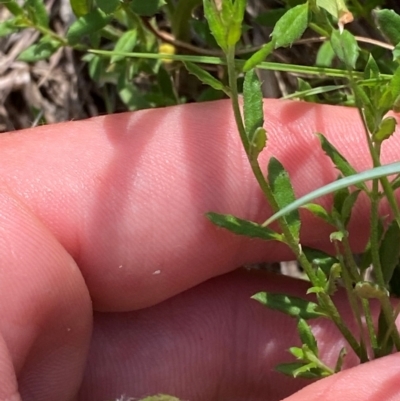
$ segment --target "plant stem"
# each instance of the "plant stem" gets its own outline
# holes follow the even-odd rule
[[[237,76],[235,64],[235,47],[228,49],[226,56],[226,60],[228,68],[228,76],[231,93],[231,100],[235,119],[240,136],[254,175],[267,201],[272,208],[273,214],[278,211],[279,207],[269,185],[265,179],[260,167],[258,161],[250,158],[250,147],[243,122],[242,116],[239,103],[239,96],[237,86]],[[332,300],[328,294],[318,294],[318,298],[321,302],[324,309],[361,360],[363,359],[363,353],[357,341],[345,324]],[[316,274],[311,264],[304,253],[302,252],[301,247],[293,236],[284,218],[278,220],[286,242],[305,271],[311,282],[315,286],[318,282]]]

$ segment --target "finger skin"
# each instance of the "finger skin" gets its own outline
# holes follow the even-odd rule
[[[263,221],[271,213],[255,182],[238,139],[228,102],[216,102],[111,116],[38,128],[0,136],[0,252],[2,263],[0,282],[1,334],[0,351],[0,396],[7,400],[70,400],[79,387],[92,328],[92,311],[146,313],[139,310],[156,304],[212,278],[233,270],[244,263],[292,258],[289,251],[275,244],[245,239],[216,228],[205,219],[204,213],[210,210],[234,214],[257,221]],[[336,178],[337,173],[319,148],[314,132],[323,131],[359,170],[369,166],[363,132],[355,110],[343,108],[267,100],[265,106],[270,148],[262,156],[263,166],[272,154],[282,161],[292,176],[296,193],[300,195]],[[328,235],[331,229],[305,214],[302,235],[304,244],[324,248],[329,246]],[[368,234],[367,204],[361,200],[354,216],[352,241],[354,248],[360,250]],[[396,135],[384,151],[384,161],[394,160],[399,145]],[[270,338],[280,336],[286,325],[278,323]],[[247,371],[240,367],[234,378]],[[86,379],[94,366],[89,363]],[[144,327],[142,336],[151,335]],[[114,358],[109,367],[117,366]],[[193,302],[192,311],[199,306]],[[267,316],[267,322],[276,318]]]
[[[0,399],[9,401],[26,400],[70,400],[76,393],[81,382],[92,329],[92,312],[89,294],[79,269],[71,257],[39,220],[20,202],[3,190],[0,194],[0,253],[2,261],[0,271]]]
[[[208,211],[229,213],[261,222],[271,213],[253,177],[238,138],[229,102],[222,101],[116,115],[40,128],[0,137],[1,158],[0,176],[4,184],[13,190],[44,223],[76,261],[86,281],[96,310],[109,311],[126,311],[153,305],[210,278],[227,272],[243,263],[288,259],[294,256],[281,245],[250,241],[214,227],[203,215]],[[337,173],[319,147],[315,132],[324,132],[359,170],[370,166],[362,127],[356,110],[348,108],[269,100],[265,104],[268,147],[262,158],[263,166],[272,154],[283,163],[290,172],[297,195],[301,195],[336,178]],[[328,235],[332,229],[305,214],[303,226],[303,244],[323,248],[329,246]],[[353,223],[356,228],[356,238],[351,238],[355,249],[360,250],[368,235],[367,204],[361,201]],[[395,159],[399,144],[396,135],[383,150],[385,162]]]
[[[278,363],[295,361],[288,351],[291,346],[300,346],[296,325],[296,320],[280,312],[267,309],[249,297],[260,291],[270,291],[304,297],[307,287],[307,282],[254,271],[237,271],[211,280],[153,307],[128,313],[96,313],[93,338],[85,376],[77,401],[112,400],[120,398],[122,394],[133,399],[140,399],[146,396],[161,393],[177,396],[182,400],[203,401],[216,400],[277,401],[312,382],[310,380],[290,378],[273,370]],[[345,344],[331,322],[319,319],[310,321],[318,340],[321,357],[329,366],[334,366],[340,350]],[[357,358],[350,352],[346,359],[346,366],[354,366]],[[345,313],[346,306],[338,302]],[[352,328],[352,319],[348,324]]]

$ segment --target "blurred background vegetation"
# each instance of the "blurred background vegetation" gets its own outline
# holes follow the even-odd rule
[[[0,133],[38,125],[85,118],[102,114],[218,99],[222,98],[224,94],[200,83],[194,75],[189,75],[180,62],[140,57],[132,58],[117,56],[110,58],[88,53],[88,49],[116,50],[149,54],[170,53],[201,56],[221,56],[210,33],[203,13],[202,0],[0,0]],[[355,17],[353,22],[346,26],[359,40],[360,47],[369,50],[374,56],[382,73],[392,74],[397,65],[393,61],[391,46],[376,27],[373,12],[377,7],[392,9],[400,13],[400,2],[396,0],[348,0],[347,5]],[[324,85],[338,88],[306,96],[305,100],[336,104],[351,104],[348,93],[340,85],[340,80],[263,69],[260,73],[264,96],[278,98]],[[255,50],[268,41],[274,24],[288,8],[301,4],[305,0],[248,0],[243,37],[237,53],[238,58],[248,58]],[[329,45],[316,30],[309,28],[301,41],[290,48],[275,50],[267,60],[279,63],[341,68],[340,62],[335,59]],[[221,80],[226,81],[225,66],[204,64],[205,68]],[[360,63],[367,61],[360,56]]]

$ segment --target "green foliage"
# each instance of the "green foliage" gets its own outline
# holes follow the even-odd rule
[[[287,11],[277,22],[272,33],[273,43],[274,41],[275,48],[282,47],[286,47],[292,45],[294,41],[300,38],[306,29],[308,24],[308,4],[304,3],[293,8]]]
[[[278,310],[292,317],[299,318],[306,320],[321,317],[327,317],[327,316],[316,303],[296,297],[283,294],[260,292],[251,297],[270,309]]]

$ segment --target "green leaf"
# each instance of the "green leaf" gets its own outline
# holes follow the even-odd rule
[[[268,178],[273,195],[280,209],[281,209],[289,205],[295,201],[295,197],[288,173],[280,162],[276,158],[272,157],[268,164]],[[298,242],[301,223],[300,218],[299,211],[296,209],[288,213],[284,218],[289,227],[290,231],[295,239]]]
[[[217,90],[219,90],[223,91],[227,94],[229,95],[229,90],[224,84],[214,77],[207,71],[195,64],[190,62],[183,62],[186,68],[189,72],[190,73],[194,75],[203,83]]]
[[[323,272],[327,275],[329,274],[331,269],[334,264],[338,263],[338,260],[334,257],[320,250],[304,246],[302,248],[303,253],[305,254],[307,258],[312,264],[314,268],[321,268]]]
[[[137,40],[137,31],[136,29],[132,29],[123,33],[121,37],[118,40],[115,45],[114,50],[120,52],[131,52],[134,48],[136,44]],[[113,55],[110,60],[110,63],[114,63],[124,59],[124,56],[118,55]]]
[[[390,224],[386,231],[384,235],[381,243],[379,247],[379,254],[381,265],[383,275],[385,283],[388,284],[393,274],[395,267],[399,264],[400,250],[400,229],[398,224],[394,219]]]
[[[215,39],[219,47],[225,52],[227,51],[228,47],[226,36],[226,27],[220,15],[220,13],[216,6],[215,2],[212,0],[203,0],[203,4],[204,12],[206,18],[211,32]],[[226,2],[222,2],[223,5]]]
[[[331,67],[333,59],[335,55],[331,44],[330,41],[325,41],[320,47],[317,54],[316,62],[316,66],[323,67]]]
[[[61,46],[60,42],[56,41],[49,37],[43,37],[40,41],[32,45],[20,53],[17,59],[20,61],[29,62],[35,62],[41,60],[47,59],[58,50]]]
[[[341,33],[337,30],[333,30],[330,39],[332,47],[336,55],[348,68],[355,69],[356,62],[358,58],[359,54],[359,49],[358,44],[355,38],[349,31],[345,30]]]
[[[288,10],[279,20],[276,24],[271,35],[273,39],[275,45],[275,49],[281,47],[286,47],[292,44],[296,40],[300,38],[306,29],[308,25],[308,4],[304,3]]]
[[[3,5],[9,10],[12,15],[17,16],[22,16],[24,15],[24,11],[15,0],[1,0],[0,3],[1,4]]]
[[[112,16],[107,15],[102,11],[98,8],[81,17],[70,26],[66,35],[68,42],[72,45],[79,43],[85,35],[91,34],[98,31],[107,25],[111,20]]]
[[[372,54],[369,54],[367,63],[364,70],[364,79],[378,79],[380,75],[379,67],[378,66]]]
[[[383,9],[374,11],[374,14],[378,28],[389,41],[391,43],[396,46],[400,41],[400,16],[395,11],[387,9]]]
[[[301,340],[303,344],[306,344],[310,350],[317,358],[319,353],[317,343],[315,337],[312,332],[310,327],[307,322],[303,319],[300,318],[298,322],[298,326],[297,327],[299,334]]]
[[[97,5],[103,12],[107,14],[111,14],[115,12],[117,9],[120,3],[120,0],[96,0]],[[150,0],[146,0],[146,2],[144,3],[146,3]]]
[[[141,16],[152,16],[157,13],[160,9],[160,8],[166,4],[166,0],[132,0],[129,4],[133,12]]]
[[[265,240],[276,240],[281,241],[282,239],[281,235],[270,229],[266,229],[262,227],[258,224],[254,222],[246,220],[240,219],[234,216],[209,212],[207,215],[208,219],[216,225],[223,228],[227,229],[232,232],[236,234],[254,238],[259,238]]]
[[[334,224],[334,223],[330,215],[326,210],[325,208],[318,204],[313,203],[309,203],[301,207],[309,211],[315,216],[321,218],[321,219],[329,224]]]
[[[263,292],[260,292],[251,297],[270,309],[278,310],[292,317],[305,319],[306,320],[321,317],[328,317],[325,313],[324,314],[316,303],[304,300],[304,299],[284,294]]]
[[[87,14],[91,11],[93,4],[93,0],[70,0],[71,7],[76,17],[81,17]]]
[[[331,159],[335,166],[345,177],[353,175],[357,173],[355,169],[351,166],[344,156],[333,146],[323,134],[317,132],[317,135],[320,141],[322,149],[323,149],[327,156]],[[365,184],[361,183],[355,185],[360,189],[367,190]]]
[[[337,373],[341,371],[342,369],[344,359],[347,354],[346,348],[342,347],[340,351],[338,357],[335,367],[335,373]]]
[[[280,364],[275,367],[275,370],[288,376],[295,377],[299,377],[311,379],[316,379],[321,377],[319,370],[315,369],[315,364],[305,364],[302,362],[296,362],[292,363],[286,363]]]
[[[249,152],[252,160],[254,158],[256,159],[265,146],[266,142],[266,133],[264,129],[260,130],[264,124],[263,107],[263,101],[262,97],[261,84],[255,71],[256,70],[251,70],[246,73],[243,86],[243,100],[244,104],[243,108],[245,127],[246,132],[250,147]]]
[[[42,27],[46,27],[47,28],[49,24],[49,17],[44,3],[43,0],[26,0],[24,7],[28,13],[29,18],[37,25]]]
[[[315,199],[333,192],[339,189],[354,185],[358,185],[363,182],[391,175],[400,173],[400,162],[397,162],[367,170],[341,179],[317,189],[298,199],[289,205],[283,208],[265,221],[262,225],[263,227],[267,226],[278,219],[306,204]]]
[[[350,220],[354,205],[357,200],[360,193],[360,190],[356,190],[349,194],[344,201],[343,204],[341,211],[341,217],[344,225],[346,228]]]
[[[11,34],[18,31],[19,28],[15,25],[14,20],[14,18],[12,18],[2,22],[0,22],[0,38]]]
[[[393,117],[385,117],[381,122],[377,132],[374,133],[373,137],[375,141],[380,142],[381,142],[391,137],[395,131],[397,123],[396,119]]]
[[[274,43],[275,42],[271,41],[266,44],[265,44],[247,60],[246,61],[242,69],[243,72],[246,72],[256,67],[262,62],[271,54],[274,49]]]

